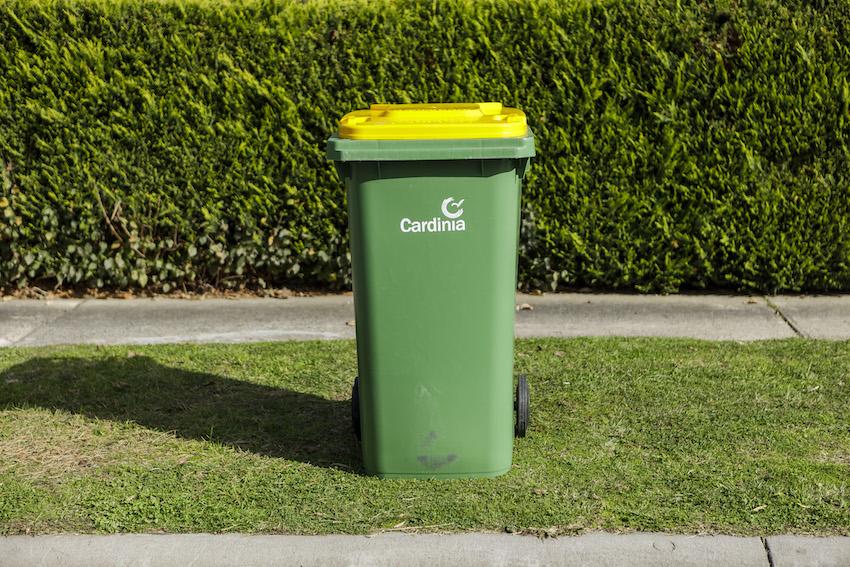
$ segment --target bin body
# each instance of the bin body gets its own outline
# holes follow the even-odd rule
[[[328,153],[337,162],[346,184],[350,226],[360,397],[361,443],[366,472],[385,477],[448,477],[499,476],[511,467],[513,440],[513,347],[521,180],[534,145],[531,136],[491,142],[488,154],[488,140],[363,141],[331,138]]]

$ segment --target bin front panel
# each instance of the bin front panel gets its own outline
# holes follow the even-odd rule
[[[513,438],[513,351],[520,184],[516,169],[521,159],[351,162],[347,183],[350,220],[361,402],[362,444],[366,471],[384,476],[477,476],[501,474],[510,468]]]

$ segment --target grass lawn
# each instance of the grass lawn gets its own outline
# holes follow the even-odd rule
[[[233,345],[0,349],[0,533],[201,531],[216,532],[363,533],[384,530],[503,530],[554,535],[599,529],[764,534],[781,532],[850,534],[850,343],[792,340],[743,344],[659,339],[519,340],[516,351],[516,370],[529,373],[533,406],[531,436],[516,441],[513,470],[496,480],[382,480],[363,476],[350,428],[348,399],[356,362],[354,342],[322,342]]]

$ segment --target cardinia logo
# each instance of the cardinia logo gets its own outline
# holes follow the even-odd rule
[[[440,207],[443,217],[435,216],[429,219],[415,220],[406,217],[401,219],[400,224],[400,230],[404,233],[462,232],[466,230],[465,220],[460,218],[464,212],[463,206],[464,198],[456,201],[453,197],[449,197],[443,200]]]

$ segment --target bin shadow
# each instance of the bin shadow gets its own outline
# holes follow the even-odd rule
[[[350,402],[326,399],[315,395],[261,385],[216,375],[163,366],[148,356],[89,358],[35,358],[9,368],[0,374],[0,409],[35,407],[66,411],[98,419],[134,422],[145,427],[174,434],[180,438],[210,441],[262,455],[293,460],[323,467],[362,472],[362,466],[351,428]]]

